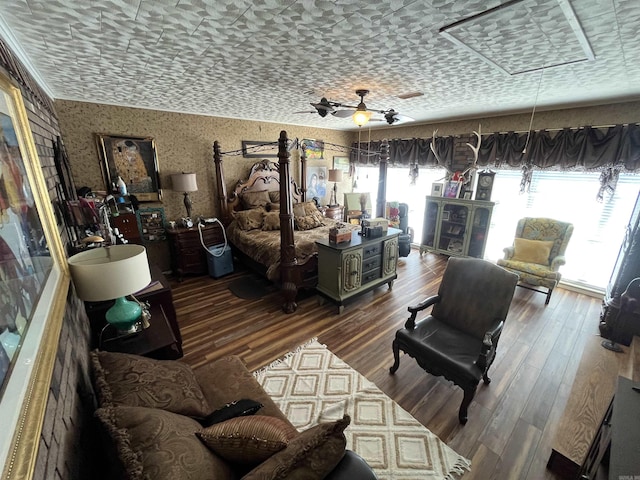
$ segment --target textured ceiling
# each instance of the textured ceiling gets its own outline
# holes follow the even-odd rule
[[[326,96],[330,101],[357,105],[356,88],[370,89],[364,101],[369,108],[384,110],[391,108],[420,122],[530,110],[536,101],[539,108],[593,104],[640,99],[640,46],[636,33],[640,20],[640,0],[525,0],[508,2],[492,0],[389,0],[374,2],[351,0],[108,0],[1,0],[0,5],[0,35],[15,49],[53,98],[86,101],[201,114],[340,129],[354,128],[351,119],[292,112],[314,110],[309,104]],[[404,100],[398,96],[420,91],[425,95]]]

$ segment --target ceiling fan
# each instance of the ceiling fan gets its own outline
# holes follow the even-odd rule
[[[360,97],[360,101],[357,106],[344,104],[343,103],[330,101],[324,97],[317,103],[310,103],[315,109],[314,111],[296,112],[294,113],[318,113],[321,117],[325,117],[330,114],[339,118],[343,118],[352,117],[358,126],[362,126],[371,121],[385,121],[389,124],[391,124],[414,120],[412,118],[401,114],[393,109],[379,110],[367,108],[364,102],[364,98],[369,92],[369,90],[363,89],[358,89],[355,93]],[[371,118],[373,113],[377,113],[382,114],[384,118]]]

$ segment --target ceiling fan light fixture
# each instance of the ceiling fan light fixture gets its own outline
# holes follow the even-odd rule
[[[353,115],[352,118],[354,122],[357,126],[361,127],[367,124],[371,118],[372,112],[361,109],[359,105],[358,108]]]

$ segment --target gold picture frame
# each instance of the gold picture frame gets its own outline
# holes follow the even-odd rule
[[[17,218],[29,214],[32,229],[37,228],[37,234],[43,236],[45,242],[36,247],[29,242],[26,252],[16,246],[16,238],[10,238],[4,231],[5,252],[11,251],[8,264],[14,263],[11,278],[3,276],[0,285],[4,292],[10,292],[15,283],[32,288],[35,281],[38,290],[33,299],[22,303],[21,310],[28,306],[28,315],[22,315],[27,322],[20,328],[16,317],[15,326],[9,325],[3,327],[8,331],[14,330],[21,336],[19,348],[12,352],[11,366],[0,399],[0,409],[3,413],[3,427],[0,431],[0,461],[3,466],[3,479],[32,478],[55,360],[70,281],[64,250],[58,231],[54,213],[20,90],[6,75],[0,75],[0,161],[12,163],[12,174],[9,183],[21,183],[22,191],[15,190],[10,207],[2,213],[3,227],[12,226]]]

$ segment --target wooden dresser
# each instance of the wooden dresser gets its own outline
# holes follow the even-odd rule
[[[197,225],[191,228],[178,227],[167,229],[171,255],[172,267],[174,274],[180,282],[185,274],[200,275],[206,274],[208,270],[208,264],[207,253],[201,242],[199,231],[199,227]],[[224,244],[224,239],[222,228],[217,224],[205,225],[200,227],[202,234],[202,240],[207,247]]]
[[[319,293],[337,304],[341,314],[345,300],[361,295],[385,283],[391,288],[397,276],[396,271],[398,256],[398,238],[401,231],[397,229],[389,228],[387,234],[376,238],[363,238],[356,231],[352,232],[351,241],[335,244],[328,239],[317,241],[318,249],[318,282],[317,289]]]
[[[640,338],[635,336],[630,347],[625,347],[623,353],[615,353],[600,346],[603,338],[595,336],[586,343],[566,407],[558,425],[552,447],[552,451],[546,467],[565,479],[589,479],[596,478],[596,473],[611,441],[611,418],[619,376],[631,379],[636,382],[640,381]],[[638,420],[629,418],[630,423]],[[615,453],[612,448],[611,457]]]

